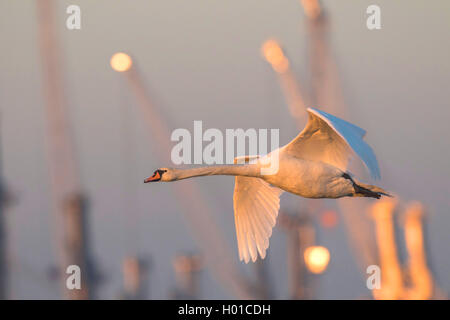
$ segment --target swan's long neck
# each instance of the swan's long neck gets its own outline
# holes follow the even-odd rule
[[[192,177],[214,175],[230,175],[239,176],[260,177],[260,167],[255,164],[246,164],[244,165],[215,165],[195,168],[185,169],[177,169],[176,180],[180,180]]]

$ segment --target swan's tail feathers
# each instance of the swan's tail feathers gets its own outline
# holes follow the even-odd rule
[[[364,184],[358,182],[354,182],[354,196],[357,197],[369,197],[379,199],[383,196],[392,197],[392,195],[388,193],[388,192],[381,188],[376,186]]]

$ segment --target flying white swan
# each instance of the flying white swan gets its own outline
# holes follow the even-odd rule
[[[259,254],[264,259],[279,210],[279,198],[283,190],[307,198],[371,197],[379,199],[383,195],[390,196],[387,192],[378,187],[360,183],[345,171],[353,151],[361,158],[374,178],[380,177],[377,160],[370,146],[363,141],[364,130],[348,122],[320,110],[308,108],[309,120],[303,131],[288,144],[264,156],[250,156],[235,158],[235,164],[238,159],[245,160],[244,164],[224,165],[217,165],[186,169],[162,168],[156,170],[152,176],[146,179],[145,183],[158,181],[169,182],[198,176],[217,175],[235,175],[234,206],[236,232],[240,259],[247,263],[251,260],[255,262]],[[262,174],[262,168],[267,167],[274,156],[278,157],[278,172],[271,174]]]

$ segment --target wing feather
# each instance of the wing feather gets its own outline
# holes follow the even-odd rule
[[[235,179],[234,202],[235,222],[237,240],[240,259],[247,263],[251,260],[256,261],[258,254],[263,259],[266,255],[266,251],[269,246],[269,239],[272,234],[272,228],[274,227],[279,208],[279,197],[283,191],[280,189],[272,186],[263,180],[258,178],[237,176]]]
[[[372,149],[363,139],[366,132],[357,126],[325,112],[312,108],[308,108],[309,120],[304,130],[293,140],[285,147],[286,152],[301,158],[314,161],[321,161],[335,166],[345,171],[351,156],[356,153],[365,164],[373,178],[380,178],[380,173],[376,157]]]

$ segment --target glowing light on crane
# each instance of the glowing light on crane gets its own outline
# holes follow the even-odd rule
[[[313,19],[318,18],[321,13],[321,8],[319,3],[318,0],[300,0],[301,3],[304,9],[305,13],[308,17],[308,18]]]
[[[325,271],[329,263],[330,259],[330,254],[328,249],[322,246],[311,246],[306,249],[304,253],[304,257],[305,263],[309,271],[316,274],[319,274]]]
[[[280,46],[276,40],[270,39],[265,42],[262,47],[262,54],[265,59],[270,63],[275,71],[279,73],[283,73],[287,71],[289,67],[289,62],[282,50]]]
[[[128,71],[130,69],[132,65],[132,61],[131,57],[127,54],[122,52],[118,52],[113,55],[110,60],[110,64],[113,70],[120,72]]]

